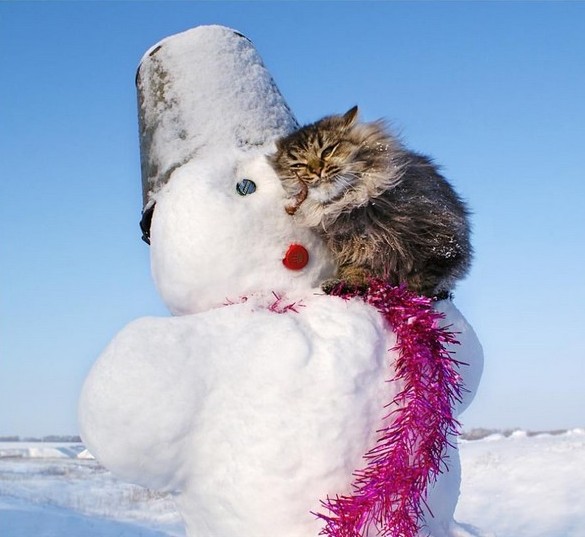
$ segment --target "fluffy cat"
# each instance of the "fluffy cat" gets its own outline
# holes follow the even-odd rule
[[[436,298],[446,298],[458,280],[465,276],[471,263],[469,212],[464,203],[429,158],[406,149],[398,139],[387,131],[383,122],[362,123],[357,120],[358,110],[357,105],[344,114],[325,117],[276,141],[276,154],[269,156],[269,161],[281,180],[288,197],[286,209],[300,225],[313,228],[322,235],[335,257],[338,267],[337,279],[325,282],[323,287],[326,292],[342,281],[350,285],[363,286],[371,277],[381,277],[395,285],[404,284],[417,293]]]

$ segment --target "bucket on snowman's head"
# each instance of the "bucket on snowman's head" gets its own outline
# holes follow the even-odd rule
[[[168,37],[151,48],[142,59],[136,75],[138,99],[140,147],[143,201],[143,216],[140,224],[145,242],[149,242],[149,234],[156,193],[168,182],[173,172],[189,161],[238,148],[244,150],[263,147],[279,136],[285,135],[298,126],[294,117],[252,43],[242,34],[223,26],[200,26],[182,33]]]

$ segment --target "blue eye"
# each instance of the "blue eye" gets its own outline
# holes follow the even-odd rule
[[[256,191],[256,184],[251,180],[247,179],[243,179],[237,183],[236,188],[237,193],[243,196],[247,195],[252,194]]]

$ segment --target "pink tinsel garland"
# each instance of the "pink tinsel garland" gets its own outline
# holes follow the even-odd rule
[[[409,291],[404,287],[394,287],[381,280],[372,280],[366,289],[351,289],[341,284],[330,293],[346,299],[360,297],[379,311],[398,337],[395,349],[399,354],[394,365],[396,373],[392,380],[401,382],[403,388],[391,403],[391,425],[381,429],[375,447],[365,455],[366,467],[354,473],[353,495],[329,498],[321,503],[331,514],[314,513],[327,524],[320,534],[332,537],[364,537],[372,523],[382,537],[416,537],[421,527],[428,486],[446,467],[444,459],[450,436],[457,434],[459,425],[453,415],[453,404],[460,400],[463,389],[461,378],[456,370],[456,363],[445,346],[458,343],[454,334],[447,329],[437,326],[444,315],[433,309],[431,300]]]

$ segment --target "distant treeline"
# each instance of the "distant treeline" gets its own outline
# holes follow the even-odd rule
[[[50,436],[38,437],[2,436],[0,436],[0,442],[36,442],[59,443],[82,443],[81,437],[73,435],[48,435]],[[459,435],[462,439],[469,440],[478,440],[494,434],[498,434],[508,437],[515,433],[524,429],[499,429],[475,428],[468,431],[464,431]],[[525,431],[528,436],[534,436],[542,434],[560,435],[566,433],[567,429],[561,429],[549,431]]]
[[[0,436],[0,442],[40,442],[63,443],[81,443],[81,439],[79,436],[71,435],[49,435],[42,437],[31,437],[9,436]]]
[[[475,428],[468,431],[465,431],[461,433],[460,437],[466,440],[478,440],[494,434],[499,434],[505,437],[508,437],[517,432],[525,430],[519,428],[513,429],[497,429]],[[566,433],[567,429],[557,429],[559,430],[543,431],[525,431],[528,437],[543,434],[559,435]]]

